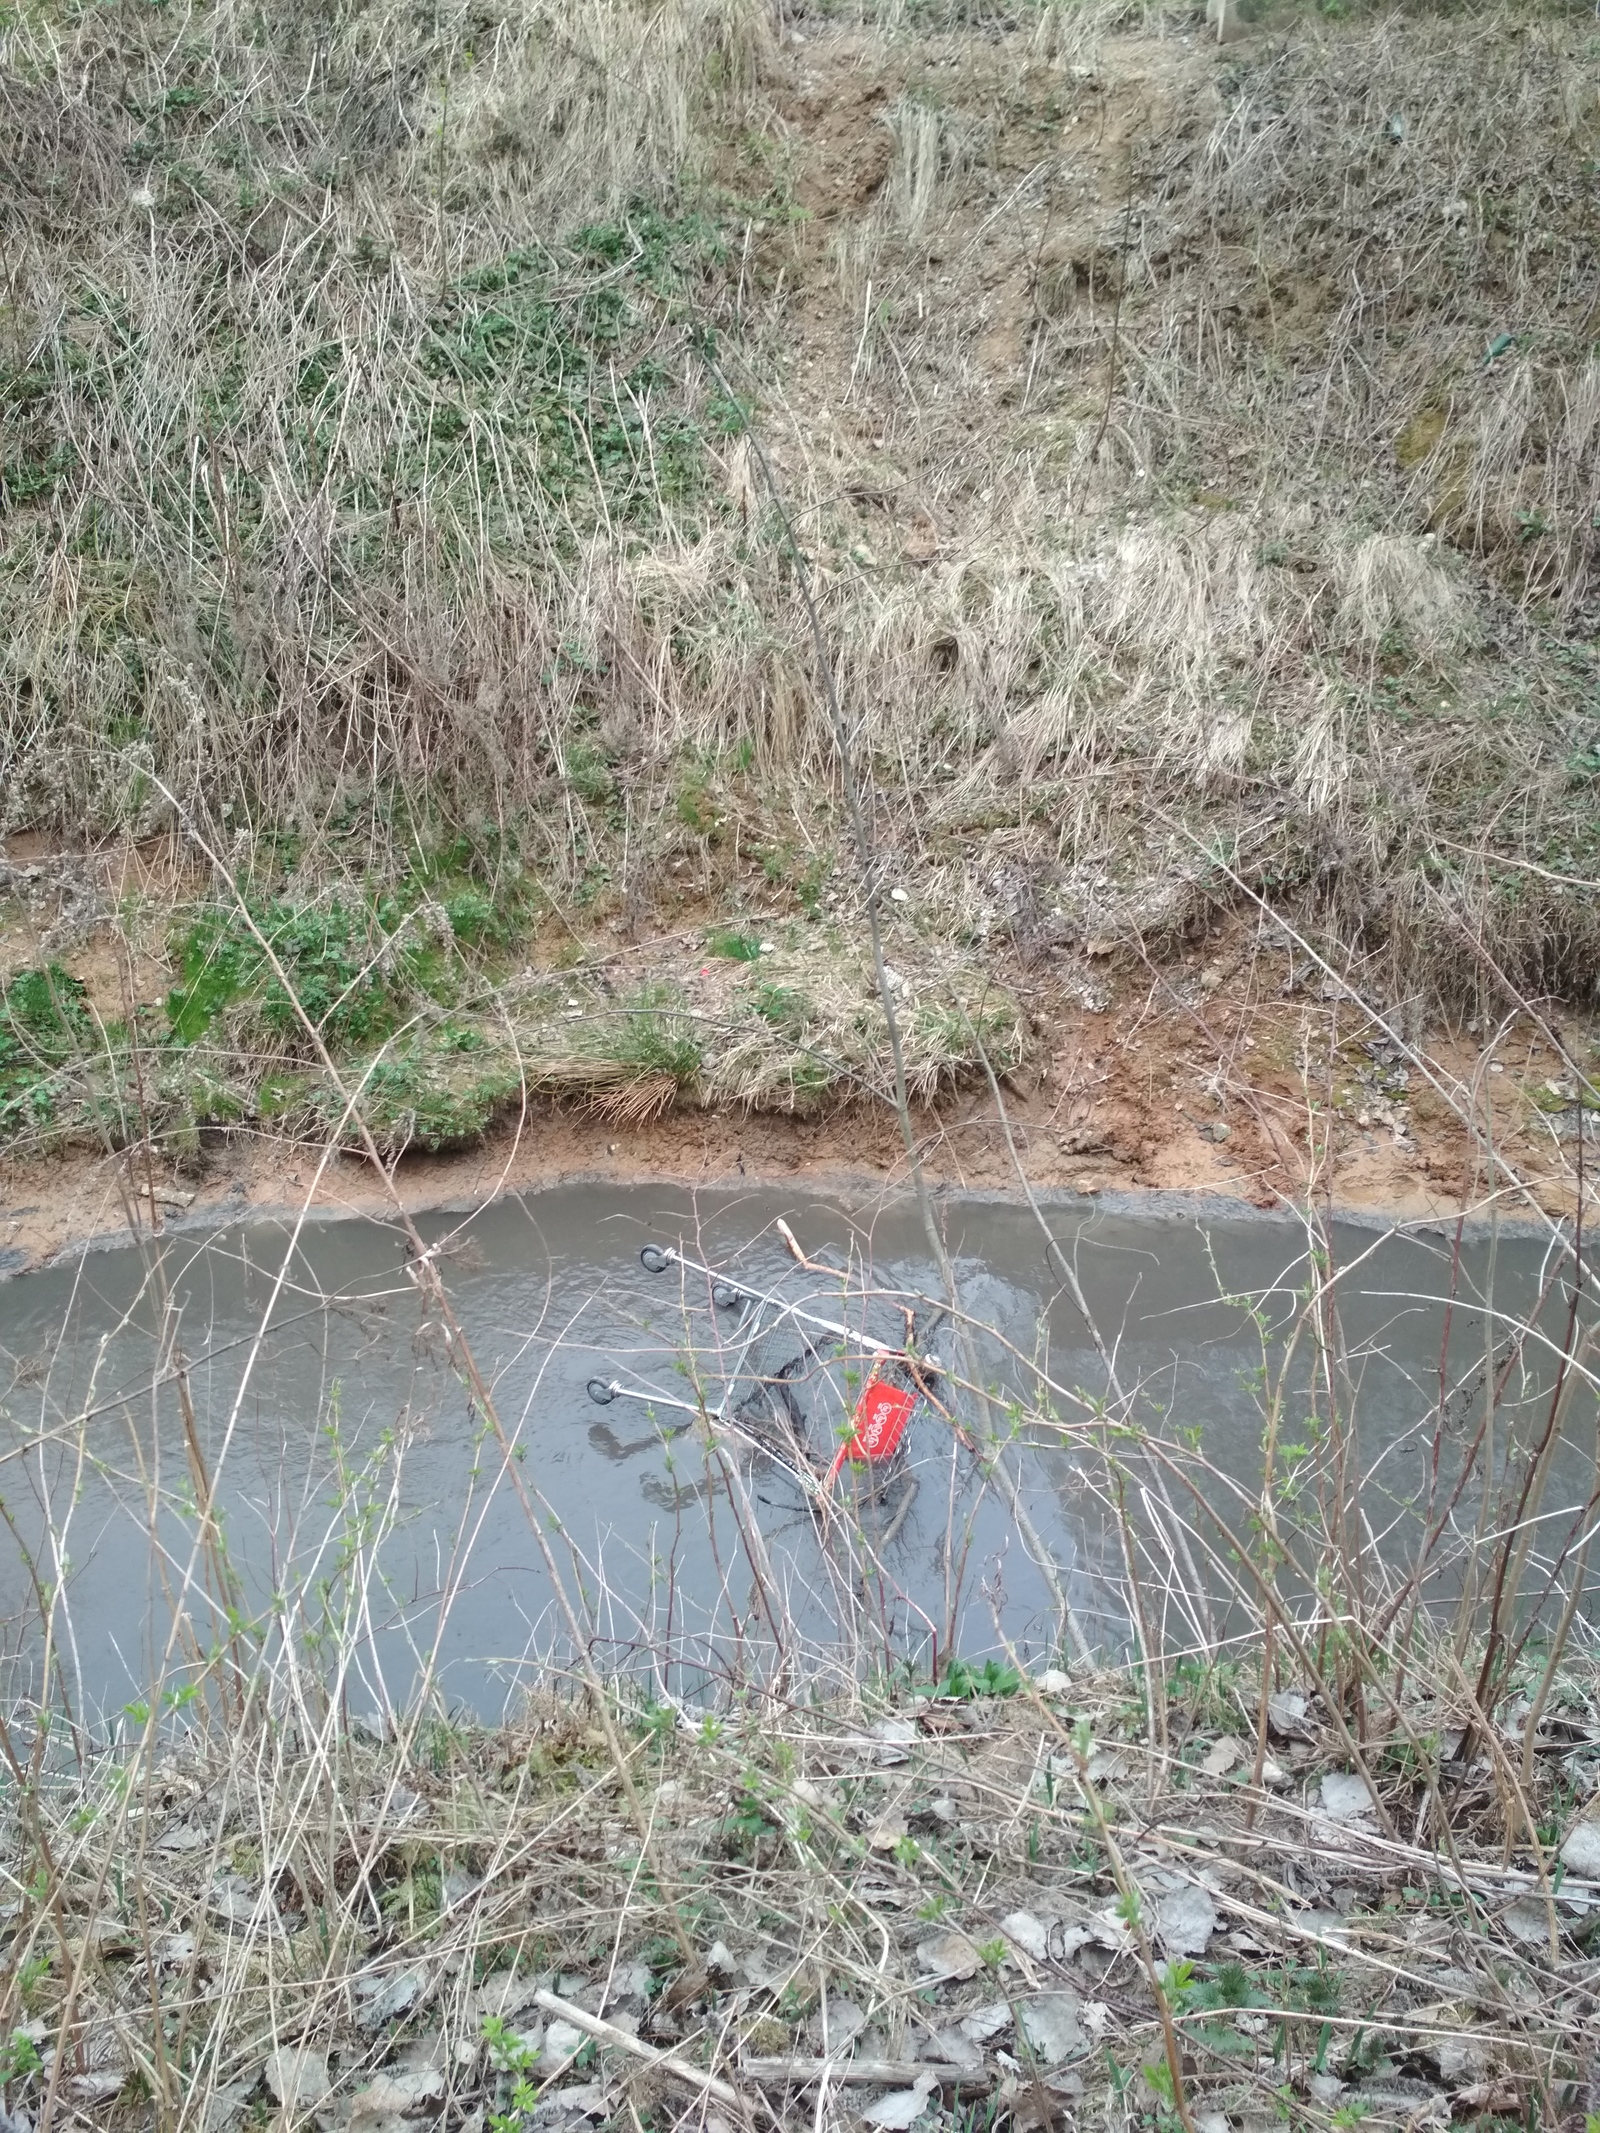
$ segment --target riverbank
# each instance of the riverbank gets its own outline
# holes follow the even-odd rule
[[[181,1730],[43,1782],[13,1844],[50,1867],[9,1909],[7,2107],[100,2126],[325,2129],[814,2126],[1044,2129],[1121,2124],[1210,2128],[1583,2124],[1594,2086],[1593,1928],[1600,1919],[1600,1827],[1578,1808],[1600,1765],[1593,1668],[1576,1665],[1528,1763],[1496,1737],[1469,1739],[1458,1700],[1414,1675],[1351,1729],[1313,1690],[1278,1688],[1263,1713],[1251,1667],[1197,1668],[1170,1683],[1163,1742],[1150,1741],[1136,1674],[953,1670],[912,1695],[792,1688],[699,1713],[549,1687],[506,1727],[477,1728],[429,1711],[389,1732],[348,1724],[336,1708],[240,1712],[226,1731]]]
[[[265,1343],[274,1261],[130,1253],[83,1288],[82,1323],[48,1306],[76,1272],[42,1276],[44,1345],[18,1354],[8,1400],[14,1520],[32,1486],[52,1520],[24,1561],[66,1563],[9,1625],[25,1651],[59,1650],[49,1733],[14,1698],[0,1736],[22,1782],[10,1843],[6,2107],[159,2133],[316,2124],[335,2133],[768,2125],[1039,2133],[1076,2124],[1245,2129],[1582,2122],[1591,2080],[1600,1726],[1583,1499],[1594,1351],[1544,1256],[1437,1252],[1422,1278],[1328,1249],[1267,1258],[1273,1325],[1218,1237],[1193,1242],[1201,1284],[1168,1286],[1178,1243],[1105,1223],[1083,1271],[1110,1345],[1068,1344],[1043,1311],[1006,1314],[1002,1405],[988,1371],[948,1375],[963,1456],[929,1413],[915,1454],[934,1534],[891,1542],[862,1506],[811,1512],[730,1431],[588,1426],[606,1467],[594,1539],[577,1459],[590,1329],[538,1268],[542,1231],[562,1255],[605,1252],[621,1368],[679,1384],[675,1281],[633,1295],[649,1194],[633,1211],[501,1213],[535,1248],[499,1286],[471,1250],[405,1262],[397,1237],[314,1241],[293,1258],[288,1346]],[[1005,1614],[1045,1552],[1082,1612],[1083,1534],[1105,1525],[1096,1598],[1128,1665],[1080,1660],[1064,1610],[1043,1645],[1008,1644]],[[147,1690],[85,1722],[110,1613],[117,1659],[156,1652]],[[1102,1290],[1108,1265],[1196,1367],[1169,1377],[1137,1316]],[[464,1656],[502,1682],[504,1724],[462,1711]],[[968,1593],[957,1642],[921,1604],[943,1567]],[[1225,1434],[1202,1387],[1233,1387],[1254,1427]],[[958,1473],[1014,1515],[985,1531],[958,1492]],[[109,1484],[133,1515],[132,1566],[100,1498]],[[1415,1317],[1424,1292],[1458,1321],[1454,1345]],[[1486,1370],[1477,1317],[1486,1303],[1507,1338]],[[643,1470],[649,1529],[617,1533]],[[448,1486],[431,1445],[456,1448],[461,1487]],[[155,1603],[142,1635],[129,1599],[143,1579]],[[709,1576],[714,1635],[691,1611]],[[1071,1532],[1045,1524],[1058,1484]],[[648,1564],[648,1605],[624,1580]],[[556,1371],[536,1344],[576,1349]]]
[[[918,1153],[931,1183],[966,1191],[1063,1190],[1092,1197],[1160,1193],[1208,1196],[1266,1208],[1306,1203],[1400,1221],[1571,1218],[1580,1206],[1579,1120],[1595,1120],[1571,1063],[1595,1057],[1600,1025],[1567,1012],[1509,1016],[1489,1033],[1460,1023],[1409,1036],[1399,1017],[1336,986],[1288,945],[1240,927],[1162,968],[1101,966],[1086,1002],[1082,972],[992,958],[1024,1033],[1016,1059],[1000,1067],[999,1100],[977,1067],[915,1114]],[[383,1216],[398,1198],[412,1211],[482,1205],[500,1194],[578,1179],[655,1181],[699,1188],[761,1182],[896,1192],[907,1183],[906,1149],[892,1107],[880,1097],[839,1093],[801,1113],[753,1108],[690,1090],[648,1116],[622,1119],[592,1099],[558,1100],[531,1090],[506,1096],[468,1147],[398,1155],[382,1180],[361,1156],[283,1127],[211,1126],[178,1151],[158,1135],[114,1149],[73,1140],[43,1155],[0,1149],[0,1272],[20,1272],[76,1247],[159,1227],[302,1211]],[[678,963],[693,976],[705,965],[703,936],[679,944]]]

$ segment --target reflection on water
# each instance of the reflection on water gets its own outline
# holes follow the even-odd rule
[[[1263,1364],[1275,1371],[1311,1272],[1302,1234],[1276,1221],[1051,1210],[1100,1332],[1098,1345],[1047,1263],[1033,1216],[1009,1204],[951,1198],[939,1209],[975,1342],[965,1353],[979,1385],[950,1404],[965,1427],[1027,1437],[1012,1450],[1026,1516],[1055,1569],[1054,1590],[970,1448],[924,1406],[906,1446],[916,1488],[838,1521],[820,1520],[802,1460],[745,1432],[719,1457],[682,1407],[720,1399],[733,1320],[676,1270],[652,1277],[638,1263],[641,1243],[685,1241],[708,1261],[837,1311],[826,1278],[800,1284],[773,1222],[786,1216],[809,1250],[852,1264],[851,1325],[899,1345],[905,1324],[892,1290],[932,1291],[934,1275],[914,1209],[858,1216],[806,1196],[569,1187],[430,1222],[452,1300],[493,1394],[515,1466],[472,1407],[453,1363],[449,1329],[426,1313],[398,1231],[374,1223],[237,1230],[106,1253],[0,1287],[0,1490],[10,1534],[0,1547],[0,1598],[16,1687],[38,1688],[41,1668],[89,1715],[199,1677],[214,1650],[245,1637],[282,1664],[326,1666],[333,1696],[358,1713],[402,1703],[426,1670],[447,1699],[491,1711],[571,1640],[528,1520],[532,1505],[596,1659],[682,1694],[774,1658],[971,1656],[1008,1641],[1029,1660],[1057,1652],[1064,1597],[1088,1641],[1115,1649],[1129,1636],[1122,1563],[1092,1411],[1106,1402],[1196,1453],[1206,1470],[1200,1496],[1169,1468],[1122,1453],[1123,1500],[1166,1534],[1144,1604],[1170,1651],[1248,1620],[1202,1507],[1258,1488]],[[1453,1267],[1449,1240],[1335,1231],[1335,1261],[1350,1269],[1316,1337],[1342,1354],[1330,1396],[1358,1416],[1367,1526],[1395,1557],[1439,1508],[1492,1382],[1506,1387],[1496,1458],[1507,1458],[1517,1414],[1552,1379],[1551,1343],[1513,1337],[1553,1270],[1539,1243],[1473,1244]],[[1594,1456],[1594,1402],[1584,1387],[1567,1432],[1587,1453],[1548,1483],[1541,1518],[1581,1501]],[[809,1454],[827,1453],[861,1380],[820,1346],[805,1368],[833,1374],[834,1419],[813,1422]],[[1308,1418],[1290,1398],[1278,1418],[1284,1518],[1299,1516],[1293,1490]],[[1042,1392],[1064,1429],[1023,1426],[1016,1398]],[[598,1375],[649,1395],[597,1409],[585,1388]],[[847,1537],[856,1525],[882,1556],[868,1577]],[[1303,1339],[1290,1372],[1313,1369],[1317,1341]]]

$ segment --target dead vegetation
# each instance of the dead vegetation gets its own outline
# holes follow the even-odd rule
[[[812,14],[775,25],[742,2],[505,15],[201,11],[183,41],[131,0],[44,27],[18,15],[0,49],[17,260],[5,322],[3,827],[100,838],[195,830],[261,893],[303,898],[398,882],[465,848],[475,879],[535,878],[545,958],[695,917],[859,921],[860,884],[842,852],[839,768],[793,564],[753,474],[747,423],[771,452],[799,529],[848,723],[868,766],[875,845],[915,892],[930,946],[1169,953],[1252,888],[1394,997],[1590,996],[1595,968],[1594,374],[1587,174],[1598,135],[1587,16],[1553,5],[1489,14],[1271,9],[1220,48],[1183,13],[1047,8],[1019,19]]]
[[[1085,1673],[991,1696],[759,1705],[722,1717],[624,1703],[617,1716],[651,1831],[645,1858],[600,1731],[555,1691],[504,1730],[432,1719],[387,1738],[341,1722],[261,1724],[232,1746],[189,1733],[131,1765],[115,1751],[40,1787],[25,1842],[13,1827],[8,2097],[15,2112],[53,2094],[55,2124],[225,2128],[268,2121],[353,2129],[744,2123],[984,2126],[1504,2123],[1581,2123],[1591,2084],[1596,1824],[1575,1821],[1564,1875],[1529,1851],[1523,1817],[1592,1787],[1600,1741],[1588,1671],[1570,1676],[1525,1797],[1492,1746],[1461,1755],[1457,1708],[1408,1697],[1404,1733],[1368,1736],[1361,1776],[1314,1699],[1274,1694],[1264,1782],[1251,1779],[1255,1685],[1233,1668],[1188,1676],[1167,1753],[1152,1754],[1124,1677]],[[1163,2054],[1162,2007],[1180,2043],[1178,2105]],[[25,1893],[32,1858],[51,1859],[50,1903]],[[611,2026],[597,2043],[580,2023],[584,2012]]]

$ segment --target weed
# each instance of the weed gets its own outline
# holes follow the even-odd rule
[[[1186,1704],[1193,1726],[1203,1727],[1225,1723],[1236,1712],[1239,1689],[1239,1670],[1235,1662],[1184,1657],[1173,1668],[1165,1685],[1168,1697]]]
[[[30,2078],[42,2070],[42,2062],[36,2043],[21,2029],[13,2032],[0,2048],[0,2082],[5,2084]]]
[[[56,964],[18,973],[0,994],[0,1139],[49,1126],[59,1113],[63,1072],[82,1057],[95,1040],[95,1024],[87,1008],[87,988]]]
[[[958,1657],[952,1657],[947,1663],[944,1673],[934,1685],[921,1693],[936,1697],[969,1700],[990,1697],[1006,1698],[1018,1695],[1024,1686],[1022,1676],[1012,1665],[992,1659],[985,1660],[981,1666],[976,1666]]]
[[[721,819],[709,786],[702,782],[694,781],[681,785],[676,796],[675,809],[679,823],[698,837],[713,839],[719,829]]]
[[[267,976],[261,999],[261,1017],[268,1028],[291,1043],[304,1044],[303,1020],[308,1018],[326,1043],[342,1045],[369,1041],[393,1026],[408,989],[404,981],[419,957],[415,943],[400,944],[383,923],[399,915],[386,909],[364,910],[336,898],[307,910],[281,904],[268,907],[259,918],[262,934],[278,966]]]
[[[681,1088],[689,1087],[700,1076],[705,1050],[693,1018],[680,991],[669,985],[643,985],[607,1025],[603,1048],[610,1057],[645,1074],[661,1074]]]
[[[723,931],[712,935],[707,944],[709,953],[720,958],[743,962],[759,962],[762,952],[761,943],[754,935],[738,931]]]
[[[814,1012],[813,1004],[806,994],[796,987],[768,981],[757,986],[753,1002],[757,1014],[777,1031],[792,1035],[801,1035]]]
[[[781,1835],[781,1825],[760,1796],[759,1782],[747,1779],[736,1792],[732,1806],[722,1825],[723,1844],[728,1857],[754,1864],[770,1854],[772,1840]]]
[[[540,2056],[540,2047],[512,2031],[503,2017],[485,2016],[482,2027],[482,2041],[497,2079],[501,2098],[486,2120],[491,2133],[519,2133],[531,2121],[539,2093],[532,2077]]]
[[[480,1138],[499,1109],[520,1095],[523,1085],[519,1066],[489,1049],[479,1032],[451,1030],[444,1045],[419,1038],[400,1053],[381,1057],[365,1069],[364,1115],[380,1147],[395,1154],[413,1146],[433,1151],[467,1145]],[[319,1089],[311,1099],[326,1128],[336,1125],[344,1107],[337,1096]]]
[[[479,947],[505,938],[507,930],[493,899],[483,891],[474,887],[465,887],[454,891],[443,899],[442,907],[448,917],[453,937],[465,947]]]
[[[580,739],[567,748],[565,767],[567,782],[580,800],[590,807],[603,808],[609,806],[615,796],[616,786],[611,760],[601,748]]]

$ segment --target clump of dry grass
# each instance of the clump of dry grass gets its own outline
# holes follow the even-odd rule
[[[1587,993],[1594,949],[1581,886],[1593,878],[1584,619],[1593,602],[1591,383],[1580,290],[1585,178],[1600,119],[1574,55],[1572,16],[1553,8],[1507,26],[1396,13],[1331,23],[1284,17],[1224,53],[1130,41],[1116,15],[1076,20],[1073,74],[975,69],[953,97],[932,50],[925,73],[954,111],[1002,114],[988,157],[944,182],[914,243],[878,231],[871,333],[852,334],[851,375],[812,337],[819,373],[893,443],[867,454],[813,435],[819,534],[829,486],[868,487],[901,469],[939,549],[934,566],[908,507],[832,514],[831,549],[849,583],[831,602],[847,669],[870,644],[887,759],[939,822],[974,833],[1024,830],[1041,884],[1064,862],[1116,851],[1135,906],[1152,892],[1134,843],[1154,810],[1184,818],[1198,840],[1237,839],[1238,864],[1416,988],[1495,988],[1479,948],[1492,937],[1514,982]],[[916,558],[911,571],[850,570],[860,535]],[[1068,112],[1061,144],[1034,152],[1027,121],[1050,99]],[[1565,884],[1526,871],[1538,847],[1564,851]],[[904,148],[884,198],[922,167]],[[919,74],[891,44],[884,75]],[[1531,110],[1560,112],[1547,146]],[[1506,330],[1509,272],[1521,338]],[[1479,855],[1469,880],[1452,853]]]
[[[7,825],[74,815],[148,829],[179,800],[307,819],[342,783],[409,774],[484,791],[485,767],[520,791],[551,768],[550,734],[485,731],[478,706],[552,668],[583,638],[549,603],[594,519],[651,510],[694,474],[672,380],[636,370],[651,335],[623,294],[655,304],[702,265],[697,229],[667,235],[676,188],[689,185],[712,112],[725,124],[745,107],[766,33],[757,10],[684,3],[661,10],[522,11],[491,23],[376,15],[324,26],[291,9],[260,43],[251,20],[218,6],[179,51],[131,7],[58,43],[19,16],[0,43],[1,112],[17,168],[40,168],[41,142],[65,137],[73,181],[32,207],[41,248],[9,316],[4,597],[20,625],[9,656]],[[355,754],[327,746],[335,697]],[[592,493],[595,453],[607,456],[603,496]],[[628,279],[643,247],[646,288]]]

